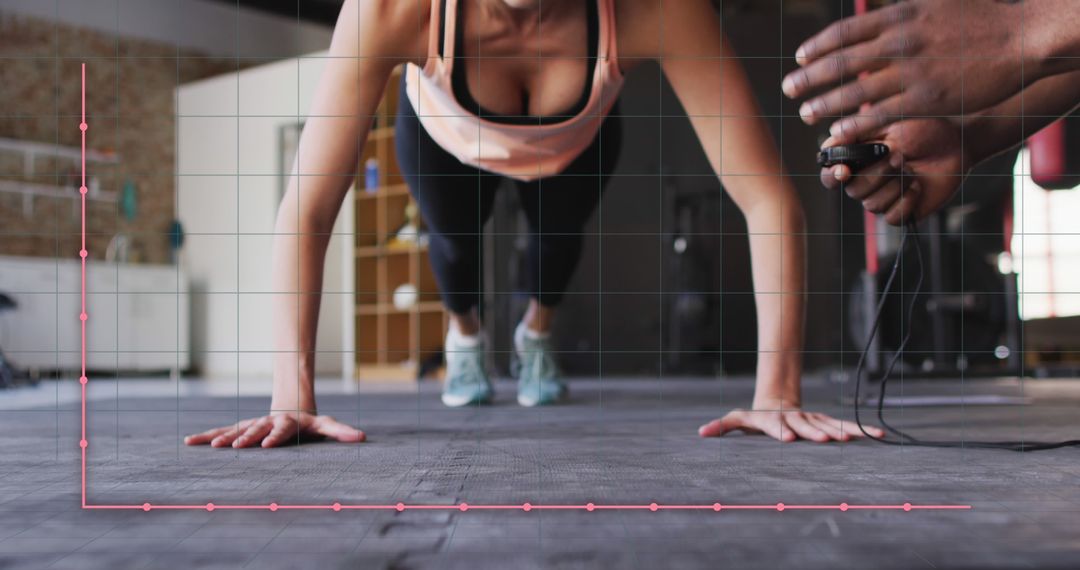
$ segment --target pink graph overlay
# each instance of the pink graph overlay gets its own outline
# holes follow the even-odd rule
[[[86,145],[88,126],[86,115],[86,63],[81,63],[81,119],[79,125],[81,133],[81,181],[79,190],[81,201],[81,247],[79,253],[81,261],[80,321],[81,333],[81,364],[79,381],[81,390],[81,437],[79,443],[81,450],[81,505],[83,509],[124,510],[266,510],[270,511],[285,510],[388,510],[401,512],[408,510],[514,510],[528,512],[535,510],[583,510],[589,512],[611,510],[646,510],[655,512],[665,510],[761,510],[781,512],[792,510],[900,510],[904,511],[923,510],[971,510],[971,505],[872,504],[787,504],[780,502],[773,504],[722,504],[718,502],[709,504],[595,504],[533,504],[526,502],[519,504],[407,504],[399,502],[394,504],[284,504],[275,503],[238,505],[208,503],[204,504],[155,504],[148,502],[140,504],[88,504],[87,499],[87,469],[86,388],[88,381],[86,365],[86,323],[88,319],[86,300],[86,262],[88,254],[86,247]]]

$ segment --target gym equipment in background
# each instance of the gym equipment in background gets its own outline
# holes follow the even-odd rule
[[[30,376],[23,371],[19,370],[11,360],[7,358],[0,346],[0,389],[15,387],[24,384],[30,384],[34,383]],[[0,292],[0,313],[7,312],[13,310],[17,307],[17,303],[9,296]]]
[[[1077,148],[1080,143],[1080,133],[1077,128],[1078,124],[1069,124],[1069,118],[1064,118],[1053,123],[1029,138],[1027,145],[1030,153],[1030,171],[1033,181],[1045,190],[1067,190],[1080,186],[1080,153],[1074,152],[1070,154],[1067,149]]]

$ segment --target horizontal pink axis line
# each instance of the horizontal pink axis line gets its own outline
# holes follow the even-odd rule
[[[896,505],[818,504],[814,505],[760,504],[737,504],[675,505],[650,504],[644,505],[623,504],[535,505],[527,503],[510,505],[458,504],[408,504],[378,505],[340,504],[299,505],[278,504],[220,505],[212,503],[195,505],[145,503],[125,505],[91,504],[85,505],[84,509],[119,510],[270,510],[389,510],[395,511],[416,510],[455,510],[459,511],[480,510],[584,510],[588,511],[613,510],[646,510],[650,511],[673,510],[768,510],[775,511],[798,510],[898,510],[908,511],[917,510],[972,510],[972,505],[926,505],[906,504]]]

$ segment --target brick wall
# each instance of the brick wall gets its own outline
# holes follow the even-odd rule
[[[174,89],[179,84],[237,69],[235,60],[205,57],[190,51],[178,51],[174,46],[117,36],[27,17],[0,13],[0,137],[77,147],[81,62],[87,63],[88,149],[115,154],[117,163],[87,166],[103,192],[118,192],[128,180],[136,185],[137,216],[129,221],[120,214],[118,202],[89,201],[87,218],[88,248],[92,257],[103,258],[107,244],[119,232],[131,236],[132,256],[140,261],[157,263],[169,261],[168,230],[175,215],[175,118]],[[0,255],[75,257],[79,233],[78,204],[74,199],[35,197],[32,214],[27,215],[22,196],[0,192]],[[39,159],[33,177],[25,174],[20,155],[0,150],[0,180],[69,186],[76,197],[77,161]]]

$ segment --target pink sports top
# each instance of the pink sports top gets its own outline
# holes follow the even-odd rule
[[[599,29],[598,46],[587,99],[575,115],[554,121],[538,119],[534,124],[490,120],[467,110],[454,94],[454,54],[456,49],[458,4],[463,0],[432,0],[428,59],[423,68],[411,63],[406,68],[407,95],[422,125],[435,142],[463,163],[522,181],[531,181],[560,173],[592,144],[604,119],[617,99],[624,81],[617,62],[614,0],[585,0],[598,3]],[[445,11],[441,6],[443,1],[447,3]]]

